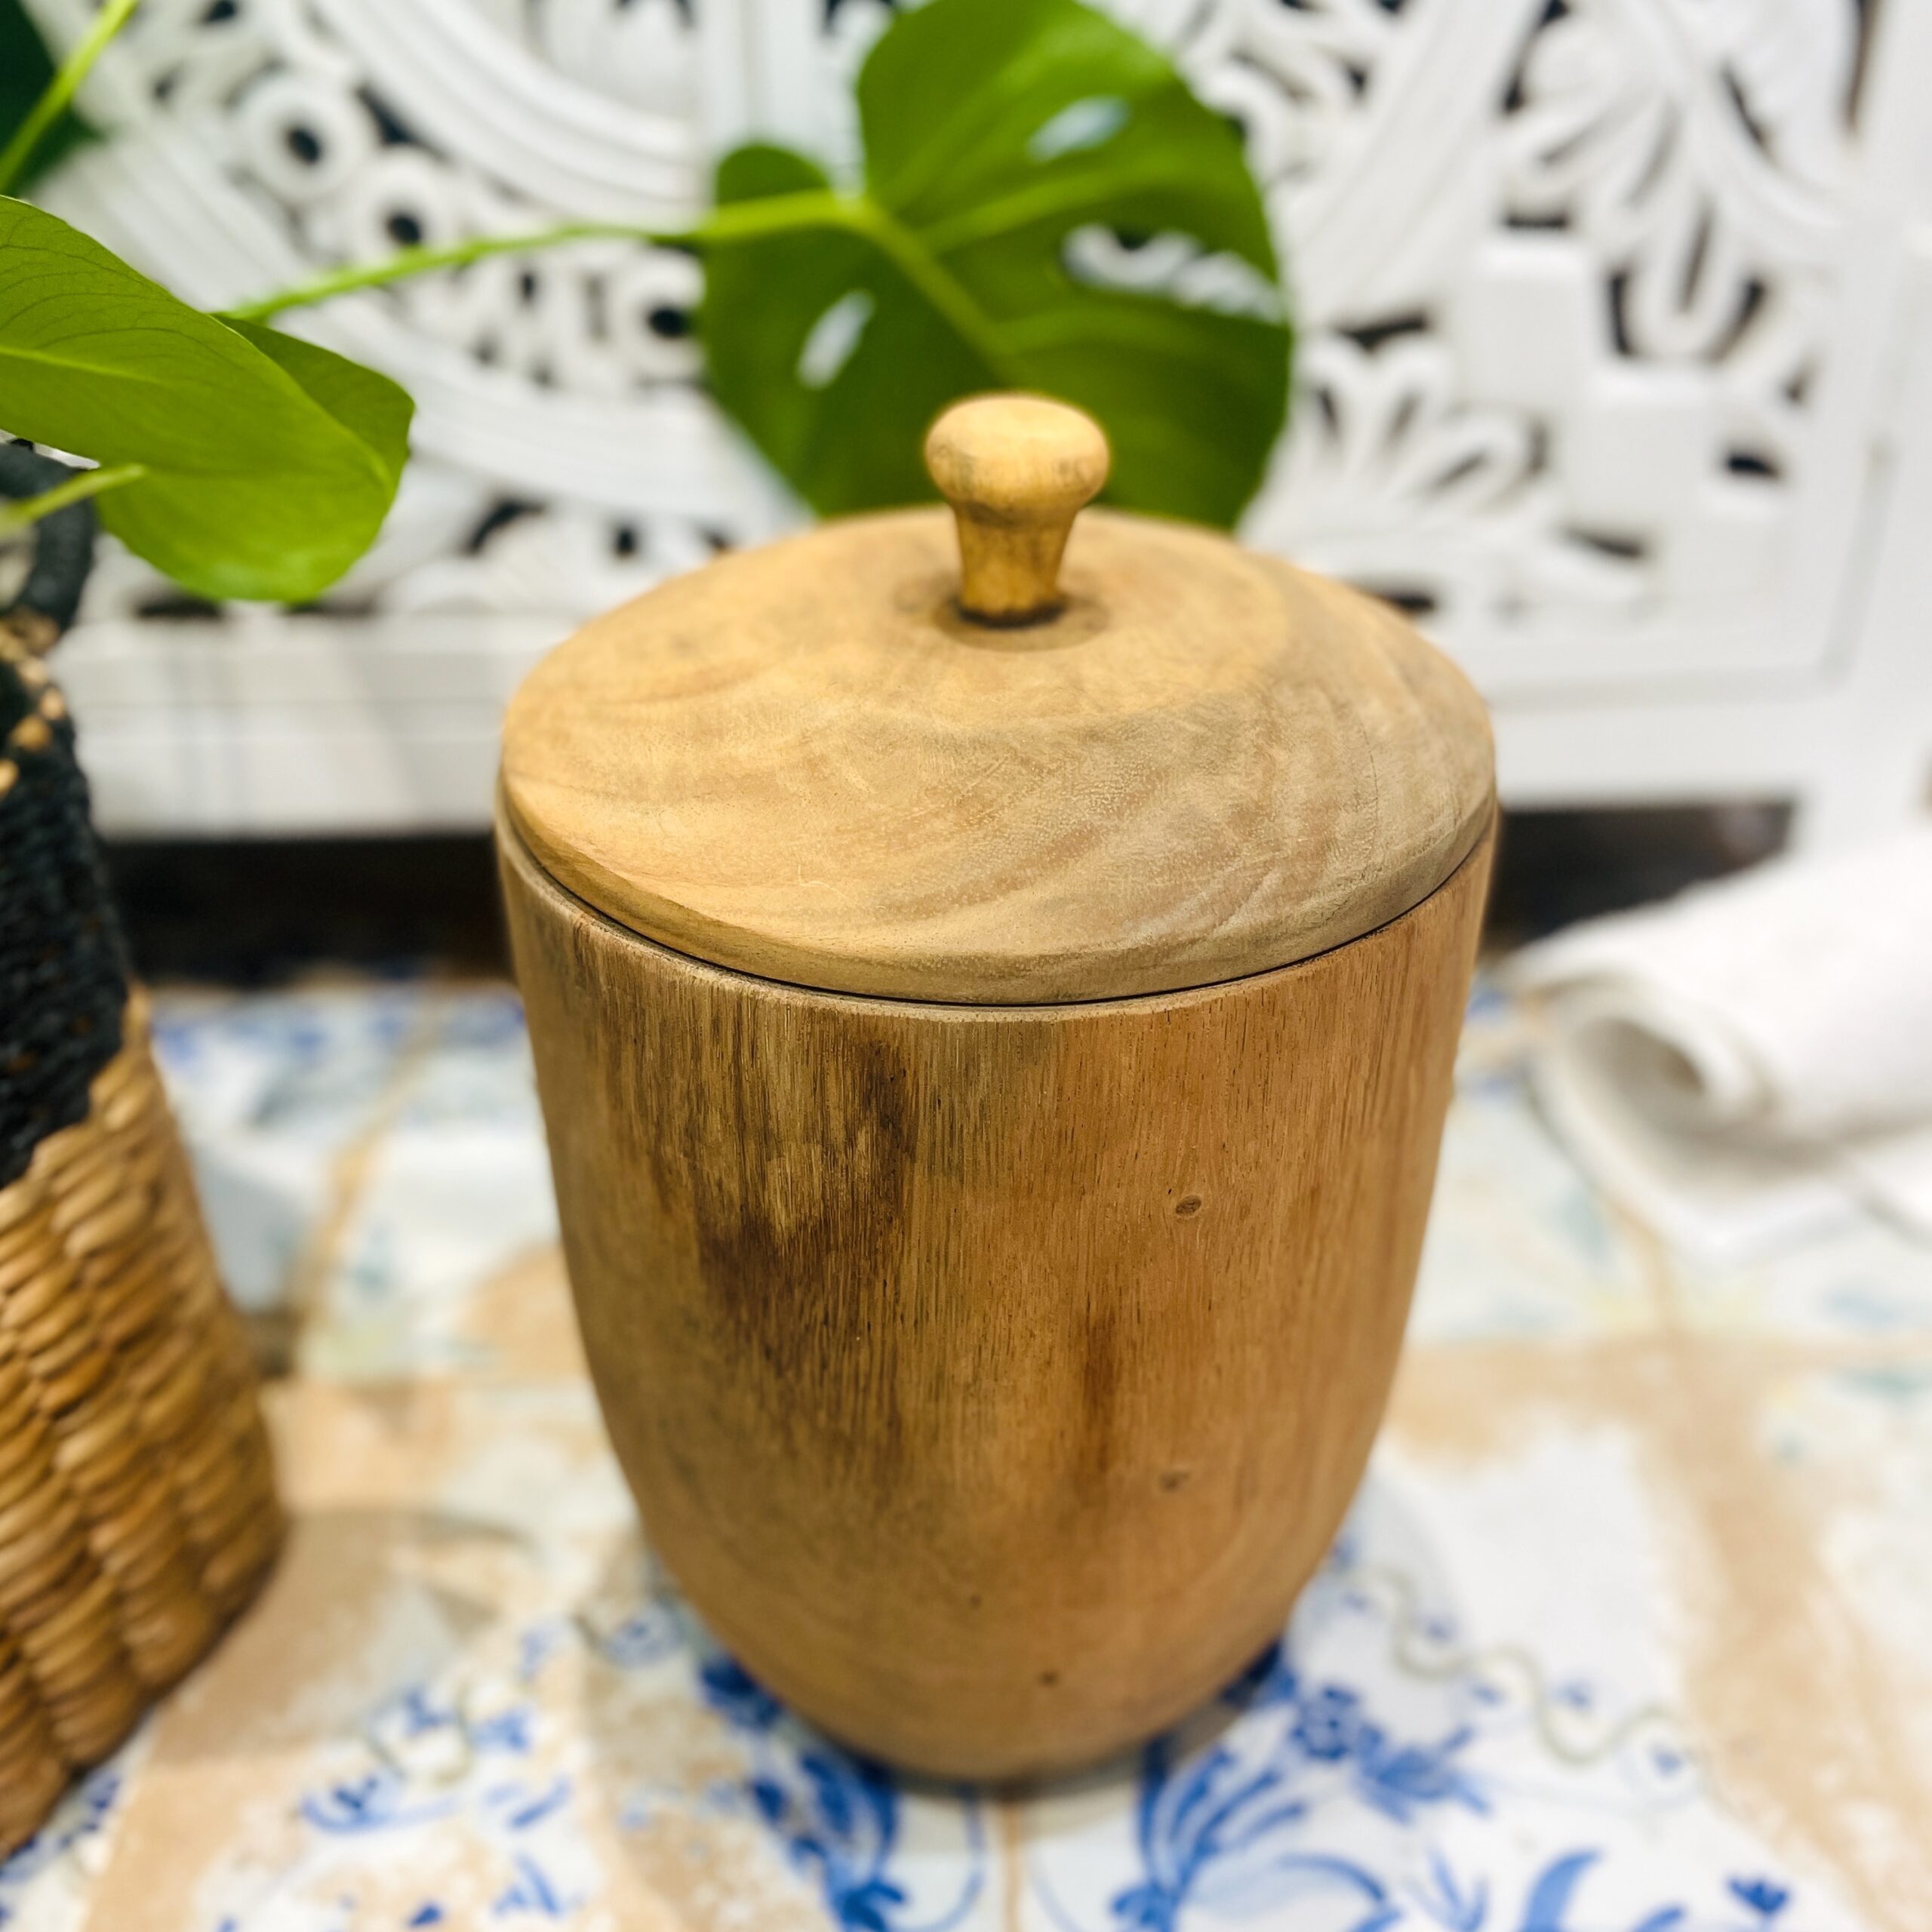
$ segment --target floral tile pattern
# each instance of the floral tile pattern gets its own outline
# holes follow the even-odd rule
[[[901,1783],[810,1733],[713,1644],[642,1546],[583,1372],[559,1260],[529,1065],[513,1001],[498,989],[420,984],[161,1001],[162,1051],[210,1193],[230,1266],[292,1307],[297,1371],[269,1398],[295,1527],[269,1591],[214,1657],[0,1873],[0,1926],[45,1932],[343,1932],[532,1925],[687,1932],[1921,1932],[1932,1915],[1932,1260],[1873,1229],[1746,1279],[1701,1280],[1598,1201],[1546,1137],[1524,1095],[1515,1014],[1486,997],[1473,1010],[1414,1324],[1386,1432],[1348,1525],[1278,1644],[1206,1711],[1118,1764],[1020,1795]]]

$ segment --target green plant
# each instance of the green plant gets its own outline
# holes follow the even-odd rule
[[[93,134],[68,103],[85,64],[69,63],[74,79],[64,90],[56,86],[57,71],[19,0],[0,0],[0,183],[26,185]],[[97,17],[92,32],[104,45],[123,23],[138,0],[114,0]]]
[[[1230,524],[1257,485],[1286,408],[1291,343],[1264,210],[1232,129],[1194,97],[1163,56],[1078,0],[937,0],[900,17],[877,43],[857,82],[863,177],[841,188],[809,158],[764,144],[740,148],[719,165],[712,212],[674,232],[600,222],[398,253],[212,317],[193,310],[45,211],[0,199],[0,426],[100,464],[52,495],[99,494],[103,522],[140,554],[201,595],[305,599],[318,595],[374,537],[405,459],[409,401],[386,379],[265,325],[287,310],[420,273],[601,234],[692,248],[707,268],[700,333],[712,391],[806,502],[828,514],[930,496],[916,452],[924,424],[959,395],[1002,386],[1041,390],[1081,404],[1101,420],[1115,450],[1112,499],[1146,510]],[[114,0],[7,146],[0,176],[24,163],[134,0]],[[1123,285],[1107,266],[1152,242],[1168,272],[1156,288]]]
[[[0,201],[0,255],[8,270],[0,287],[0,420],[14,434],[90,456],[101,466],[63,488],[99,492],[101,521],[131,549],[192,592],[204,597],[310,600],[339,577],[374,538],[392,498],[406,458],[410,398],[389,380],[315,346],[248,321],[204,315],[169,295],[85,235],[25,203]]]
[[[85,497],[97,497],[100,521],[133,550],[198,595],[306,602],[326,590],[373,541],[392,502],[406,457],[411,399],[389,380],[326,350],[241,318],[208,315],[180,301],[87,236],[42,209],[0,195],[0,424],[11,434],[72,453],[97,465],[38,497],[0,510],[0,533]],[[137,0],[112,0],[0,146],[0,190],[11,186],[62,126],[68,102],[88,69],[134,11]],[[19,45],[17,9],[4,44]]]
[[[1223,525],[1232,523],[1257,485],[1286,406],[1290,351],[1266,214],[1232,128],[1196,99],[1157,51],[1078,0],[939,0],[900,19],[877,44],[857,84],[865,162],[863,183],[843,194],[807,158],[768,146],[740,149],[720,167],[701,328],[712,391],[800,493],[824,513],[903,501],[928,494],[918,449],[924,424],[958,395],[998,387],[1040,390],[1081,405],[1106,426],[1115,451],[1110,496],[1118,503]],[[1118,233],[1163,239],[1175,273],[1160,294],[1105,285],[1085,260],[1117,252]],[[720,232],[732,211],[768,217],[764,226]],[[872,416],[881,433],[854,433]]]

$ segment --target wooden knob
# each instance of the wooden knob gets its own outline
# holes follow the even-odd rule
[[[969,617],[991,624],[1017,625],[1050,616],[1059,608],[1057,575],[1075,514],[1099,491],[1107,478],[1110,452],[1099,425],[1080,411],[1039,396],[1001,393],[970,399],[949,408],[932,426],[924,446],[928,472],[955,512],[961,558],[961,607]]]

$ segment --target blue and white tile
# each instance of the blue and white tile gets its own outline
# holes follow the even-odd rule
[[[1482,1336],[1561,1337],[1620,1332],[1651,1318],[1643,1257],[1626,1226],[1611,1212],[1552,1139],[1531,1103],[1526,1073],[1527,1038],[1512,1004],[1480,984],[1466,1023],[1411,1327],[1412,1338],[1429,1342]]]
[[[266,1313],[285,1301],[314,1231],[327,1220],[343,1155],[376,1125],[412,1044],[420,1038],[429,992],[420,984],[355,983],[251,995],[165,989],[154,997],[154,1034],[158,1058],[193,1161],[207,1217],[231,1292],[244,1308]]]
[[[324,1180],[295,1220],[315,1276],[294,1382],[273,1399],[295,1538],[266,1599],[211,1663],[0,1875],[0,1923],[56,1932],[331,1932],[534,1923],[704,1932],[1917,1932],[1911,1784],[1932,1764],[1923,1603],[1932,1587],[1932,1435],[1916,1286],[1890,1248],[1850,1238],[1758,1284],[1679,1279],[1571,1170],[1528,1105],[1512,1010],[1479,996],[1463,1055],[1410,1353],[1368,1486],[1278,1649],[1195,1721],[1127,1762],[1022,1799],[903,1784],[815,1737],[718,1652],[645,1558],[572,1343],[527,1049],[512,999],[493,989],[417,986],[163,1004],[163,1054],[192,1133]],[[1850,1836],[1823,1834],[1778,1803],[1844,1770]],[[1779,1607],[1780,1575],[1810,1609],[1755,1628],[1763,1665],[1728,1635],[1738,1605]],[[1725,1731],[1741,1709],[1764,1712],[1768,1777]],[[1700,1466],[1698,1412],[1719,1404],[1731,1463]],[[1881,1731],[1890,1757],[1875,1770],[1855,1759]]]
[[[505,1273],[555,1251],[558,1227],[530,1056],[517,1002],[505,992],[444,992],[426,1016],[428,1041],[409,1075],[320,1270],[316,1303],[300,1341],[298,1364],[304,1374],[370,1379],[488,1368],[491,1364],[470,1318],[475,1299]]]
[[[1655,1694],[1670,1687],[1647,1631],[1607,1645],[1601,1619],[1574,1618],[1529,1629],[1496,1613],[1507,1594],[1483,1574],[1523,1574],[1520,1514],[1540,1529],[1625,1479],[1608,1461],[1545,1472],[1460,1513],[1411,1471],[1376,1477],[1278,1649],[1188,1726],[1110,1770],[1020,1799],[903,1783],[818,1739],[719,1653],[641,1552],[583,1391],[449,1382],[408,1398],[323,1383],[287,1392],[277,1409],[297,1527],[290,1556],[260,1609],[158,1722],[90,1835],[22,1855],[0,1883],[20,1918],[91,1895],[101,1915],[66,1922],[118,1932],[343,1932],[548,1921],[579,1927],[681,1924],[703,1932],[832,1926],[844,1932],[1836,1932],[1854,1924],[1816,1875],[1798,1873],[1714,1800],[1692,1743]]]

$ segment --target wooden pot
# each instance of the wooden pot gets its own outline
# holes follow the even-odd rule
[[[1391,1381],[1413,1283],[1485,891],[1492,814],[1487,735],[1468,688],[1392,615],[1196,534],[1119,517],[1084,519],[1068,559],[1069,592],[1029,648],[971,634],[971,545],[964,602],[922,603],[943,512],[848,525],[747,559],[721,608],[704,572],[602,621],[541,668],[511,712],[497,829],[513,948],[535,1051],[571,1281],[605,1417],[654,1546],[723,1643],[780,1697],[854,1748],[925,1772],[1004,1779],[1085,1764],[1155,1732],[1228,1681],[1277,1634],[1358,1484]],[[1057,789],[1001,817],[969,803],[907,829],[908,798],[971,798],[944,766],[1045,718]],[[1163,629],[1086,584],[1152,549],[1151,599],[1272,595],[1291,620],[1210,628],[1154,668]],[[763,722],[782,630],[803,604],[804,669],[823,688],[804,740],[809,772],[785,816],[771,789],[791,780]],[[844,544],[883,574],[876,665],[851,675],[838,654],[875,648],[863,621],[832,622],[802,589]],[[1231,894],[1170,890],[1166,858],[1208,819],[1237,853],[1260,838],[1272,862]],[[898,674],[900,650],[928,655],[933,706],[915,716],[866,694]],[[1192,774],[1160,755],[1202,740],[1201,703],[1229,728]],[[1005,622],[1028,604],[1024,555],[986,593]],[[824,853],[810,880],[786,843],[801,811]],[[1121,759],[1143,758],[1161,795],[1119,791]],[[908,765],[896,731],[936,734]],[[848,581],[826,592],[837,610],[864,602]],[[1309,771],[1340,774],[1309,802]]]

